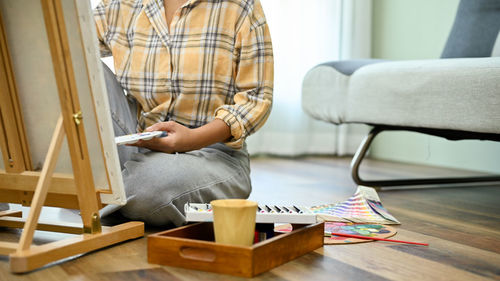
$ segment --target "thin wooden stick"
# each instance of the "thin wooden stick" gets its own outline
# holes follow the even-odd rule
[[[398,240],[388,239],[373,237],[369,237],[365,236],[348,234],[331,232],[325,232],[325,234],[333,235],[338,236],[354,238],[361,239],[370,240],[374,240],[383,241],[400,243],[411,244],[427,246],[429,246],[429,244],[427,243],[423,243],[413,242]]]
[[[18,252],[21,252],[30,248],[33,238],[34,232],[36,228],[42,207],[45,201],[50,181],[51,181],[53,172],[55,168],[62,143],[64,139],[65,132],[63,126],[63,118],[60,116],[57,123],[44,163],[33,198],[28,217],[25,224],[19,243]]]

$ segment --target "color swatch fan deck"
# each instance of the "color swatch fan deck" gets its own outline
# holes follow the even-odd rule
[[[400,224],[400,222],[387,211],[383,206],[377,193],[374,188],[362,186],[359,186],[356,192],[352,197],[345,201],[340,203],[328,204],[313,206],[309,208],[312,212],[316,214],[318,220],[341,222],[367,223],[388,224]]]

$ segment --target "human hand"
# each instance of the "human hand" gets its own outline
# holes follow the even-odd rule
[[[193,129],[188,128],[180,124],[173,121],[163,122],[157,123],[147,128],[145,131],[166,131],[168,135],[166,137],[158,138],[154,138],[150,140],[141,140],[131,145],[140,147],[144,147],[149,149],[168,153],[185,152],[203,148],[212,144],[219,142],[227,141],[231,136],[231,132],[229,126],[223,121],[219,119],[214,119],[214,120],[200,127]]]
[[[166,131],[168,135],[165,137],[159,138],[155,138],[148,140],[142,140],[130,145],[134,146],[143,147],[147,148],[151,150],[165,152],[167,153],[184,152],[202,148],[197,145],[195,134],[193,130],[173,121],[169,121],[167,122],[163,122],[157,123],[145,129],[146,132],[153,131]]]

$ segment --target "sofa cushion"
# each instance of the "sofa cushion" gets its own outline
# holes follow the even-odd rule
[[[475,132],[500,134],[500,56],[489,58],[472,58],[425,60],[390,62],[367,66],[360,69],[351,77],[346,94],[346,106],[342,119],[347,122],[440,129],[446,129]]]
[[[346,94],[348,90],[350,76],[357,70],[366,65],[383,62],[385,60],[371,59],[365,59],[363,60],[356,60],[334,61],[321,64],[315,67],[308,72],[303,80],[302,91],[302,106],[305,111],[314,118],[332,123],[339,124],[343,122],[343,116],[345,116],[345,108]]]
[[[367,65],[359,68],[350,76],[342,74],[329,64],[319,65],[307,73],[303,81],[302,100],[303,109],[314,118],[335,124],[348,123],[361,123],[365,124],[453,130],[500,134],[500,57],[472,58],[402,61],[386,62]]]

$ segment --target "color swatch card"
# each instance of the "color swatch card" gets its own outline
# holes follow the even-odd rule
[[[328,221],[343,222],[366,223],[391,224],[399,224],[401,223],[384,208],[374,188],[359,186],[355,194],[347,200],[341,203],[327,204],[309,207],[310,211],[314,213],[318,216],[318,220]]]
[[[163,131],[154,131],[152,132],[146,132],[127,135],[116,137],[115,138],[115,143],[118,145],[132,144],[140,140],[149,140],[155,137],[163,137],[167,136],[167,132]]]

